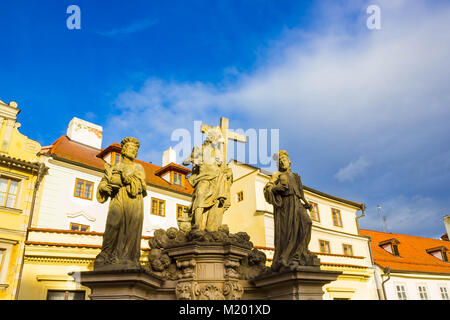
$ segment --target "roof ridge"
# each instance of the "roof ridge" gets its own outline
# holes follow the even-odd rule
[[[365,231],[374,232],[382,234],[390,235],[394,237],[394,235],[398,235],[403,236],[420,238],[425,239],[438,241],[446,243],[449,242],[441,239],[439,239],[427,237],[422,236],[414,235],[399,233],[391,233],[374,230],[366,229],[360,229],[360,231]],[[388,240],[387,238],[386,240]]]

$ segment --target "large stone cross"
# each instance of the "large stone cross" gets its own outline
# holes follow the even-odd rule
[[[247,138],[246,135],[240,134],[237,133],[229,130],[229,119],[224,117],[221,117],[220,122],[220,127],[224,140],[223,145],[219,146],[223,156],[223,164],[226,165],[227,159],[227,153],[228,139],[239,142],[243,142],[243,143],[247,142]],[[215,127],[204,124],[202,124],[201,128],[201,132],[204,133],[208,130]]]

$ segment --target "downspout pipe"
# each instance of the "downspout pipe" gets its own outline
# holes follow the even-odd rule
[[[387,276],[387,280],[386,278],[382,283],[382,286],[384,298],[386,301],[387,299],[385,288],[385,283],[389,280],[390,280],[391,275],[390,274],[391,270],[389,266],[388,266],[384,268],[384,274],[381,276]]]
[[[29,228],[31,227],[35,209],[36,198],[42,179],[47,172],[48,168],[46,167],[44,163],[39,163],[39,166],[35,184],[34,187],[32,200],[31,204],[29,217],[26,232],[25,241],[28,241],[29,233]],[[24,245],[21,263],[20,270],[17,287],[15,297],[16,301],[17,300],[19,296],[20,286],[22,279],[23,269],[24,265],[25,251],[25,243]]]

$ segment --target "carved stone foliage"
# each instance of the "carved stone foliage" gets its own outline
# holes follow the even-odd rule
[[[193,300],[195,296],[194,290],[197,285],[195,282],[178,282],[175,290],[177,299],[180,300]]]
[[[239,300],[241,299],[244,292],[244,290],[242,286],[239,282],[233,281],[229,281],[224,283],[223,288],[223,293],[226,299],[229,300]]]
[[[187,232],[182,231],[172,227],[167,230],[159,229],[154,232],[154,236],[149,241],[150,248],[149,257],[149,261],[147,268],[150,272],[165,279],[175,280],[183,278],[195,277],[194,272],[195,262],[180,261],[176,262],[166,253],[166,249],[176,245],[194,243],[214,243],[235,244],[250,249],[254,246],[248,234],[244,232],[239,232],[235,234],[230,234],[227,225],[222,225],[218,231],[210,232],[205,230],[193,229]],[[233,278],[239,278],[240,276],[238,269],[240,265],[238,261],[229,260],[225,266],[226,270],[225,276]]]
[[[218,285],[214,284],[207,284],[200,286],[198,297],[197,299],[200,300],[225,300],[225,298],[220,287]]]

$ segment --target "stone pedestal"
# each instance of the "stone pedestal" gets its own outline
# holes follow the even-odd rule
[[[261,276],[252,281],[256,288],[255,292],[261,292],[257,295],[263,295],[264,299],[271,300],[322,300],[324,293],[322,289],[324,285],[329,283],[337,279],[341,272],[337,271],[326,271],[320,270],[320,267],[313,267],[305,266],[299,268],[299,270],[294,272],[272,273]]]
[[[166,281],[156,277],[141,269],[142,270],[124,270],[94,271],[76,272],[69,274],[83,285],[91,288],[91,293],[89,297],[93,300],[172,300],[176,299],[174,291],[176,283],[173,281]]]
[[[70,274],[78,281],[91,289],[90,299],[95,300],[197,300],[270,300],[274,299],[293,300],[321,300],[323,295],[322,287],[326,284],[337,279],[341,272],[320,270],[320,267],[300,267],[296,272],[265,273],[253,279],[243,280],[242,274],[243,260],[248,257],[251,250],[249,246],[223,242],[210,243],[206,242],[188,242],[167,247],[164,252],[168,255],[176,266],[175,280],[158,276],[146,269],[132,270],[116,270],[79,272]]]
[[[250,253],[250,249],[233,244],[221,243],[195,243],[187,245],[185,244],[165,249],[169,256],[175,260],[177,266],[181,272],[176,288],[176,295],[177,299],[196,300],[234,300],[241,299],[244,291],[243,286],[239,283],[240,276],[238,269],[240,265],[240,261]]]

